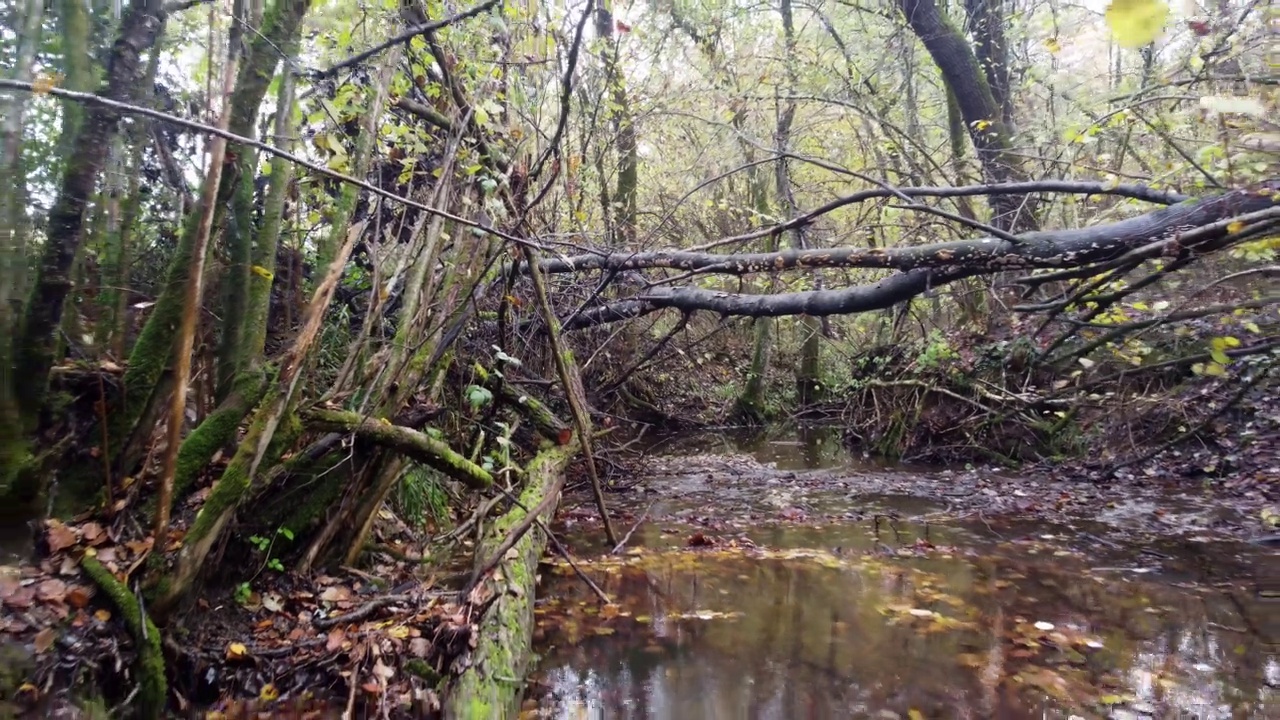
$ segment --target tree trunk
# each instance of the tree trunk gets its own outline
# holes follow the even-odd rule
[[[13,368],[16,307],[21,303],[20,291],[27,272],[25,237],[28,223],[26,215],[27,196],[26,173],[22,150],[23,118],[26,98],[15,92],[0,101],[0,175],[8,179],[0,188],[0,334],[0,419],[0,477],[0,497],[7,496],[12,480],[26,461],[26,446],[24,414],[19,406],[19,393]],[[17,80],[31,81],[33,69],[32,65],[39,42],[43,5],[42,0],[29,0],[14,5],[19,17],[15,25],[19,30],[12,77]]]
[[[995,102],[1001,109],[1001,119],[1012,133],[1016,127],[1010,80],[1010,54],[1004,32],[1005,21],[1005,0],[964,0],[967,19],[966,28],[973,38],[976,56],[983,69]]]
[[[259,154],[251,147],[231,145],[228,150],[216,207],[219,212],[218,226],[224,230],[225,246],[230,261],[222,278],[223,321],[218,352],[217,398],[220,402],[232,391],[236,374],[256,360],[245,339],[249,333],[257,344],[257,331],[247,323],[251,296],[256,292],[264,275],[253,269],[263,257],[263,248],[255,248],[256,235],[253,223],[253,195]],[[247,137],[254,137],[260,108],[282,57],[291,58],[300,42],[300,28],[312,0],[278,0],[265,14],[261,29],[245,39],[248,49],[240,68],[231,102],[230,132]],[[275,244],[273,240],[269,264],[274,267]],[[277,108],[277,115],[289,116],[287,109]],[[285,67],[284,75],[291,75],[292,69]],[[274,223],[278,239],[279,223],[277,219]],[[264,217],[264,226],[273,222]]]
[[[605,71],[605,78],[614,107],[608,111],[616,134],[614,144],[618,157],[617,190],[613,197],[619,239],[625,247],[631,247],[636,238],[638,171],[638,148],[633,116],[623,75],[618,66],[618,46],[614,44],[601,50]],[[597,35],[607,43],[612,44],[615,24],[612,11],[611,0],[597,0],[596,21]]]
[[[1012,153],[1012,129],[1003,121],[1004,113],[973,50],[966,41],[962,33],[943,16],[933,0],[897,0],[913,31],[924,45],[940,70],[946,85],[955,95],[984,172],[984,180],[990,183],[1014,182],[1023,178],[1020,161]],[[1024,209],[1022,199],[1008,196],[991,196],[994,225],[1002,229],[1030,229],[1032,225],[1031,213]]]
[[[33,294],[27,307],[17,353],[17,373],[24,380],[18,390],[19,404],[25,414],[37,413],[43,404],[65,300],[71,288],[69,274],[83,239],[86,204],[93,193],[117,128],[120,112],[107,106],[93,105],[88,108],[64,176],[59,194],[49,214],[45,246]],[[130,5],[111,55],[106,86],[101,95],[117,101],[133,102],[141,84],[140,55],[153,45],[162,23],[162,0],[134,0]]]

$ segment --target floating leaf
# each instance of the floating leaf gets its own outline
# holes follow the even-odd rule
[[[1169,16],[1169,8],[1165,0],[1112,0],[1105,13],[1105,19],[1112,32],[1117,44],[1123,47],[1136,49],[1151,43],[1159,36]]]

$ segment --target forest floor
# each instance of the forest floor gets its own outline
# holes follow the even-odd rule
[[[681,450],[650,439],[647,450],[607,453],[615,490],[609,496],[616,528],[633,533],[677,524],[682,545],[691,548],[757,548],[747,535],[771,525],[814,530],[838,526],[869,528],[900,541],[895,523],[904,518],[926,530],[914,543],[893,542],[889,552],[914,556],[934,552],[927,528],[963,525],[984,528],[1001,537],[1029,537],[1066,530],[1087,564],[1132,547],[1156,564],[1175,562],[1201,543],[1248,540],[1273,534],[1280,493],[1280,384],[1255,387],[1233,410],[1205,426],[1194,439],[1143,459],[1155,447],[1125,438],[1114,447],[1093,445],[1089,456],[1027,463],[1015,470],[978,463],[896,466],[867,457],[837,429],[818,439],[819,451],[789,423],[781,439],[757,431],[755,442],[697,446],[718,433],[681,431],[675,438],[695,446]],[[302,578],[264,561],[248,585],[204,588],[197,603],[170,621],[162,650],[169,665],[169,692],[179,710],[211,718],[238,718],[269,710],[273,717],[327,717],[356,706],[368,717],[430,717],[439,710],[439,685],[473,644],[478,615],[490,598],[460,597],[455,567],[429,567],[420,558],[429,541],[386,512],[374,537],[382,549],[363,565]],[[127,576],[144,563],[152,549],[144,543],[116,541],[121,529],[88,516],[71,522],[48,521],[39,531],[37,561],[8,557],[0,571],[0,647],[10,671],[0,679],[0,709],[51,717],[94,717],[63,691],[71,678],[95,677],[117,704],[130,696],[137,650],[114,611],[75,559],[89,552],[109,570]],[[598,522],[577,466],[557,526],[575,555],[607,553],[597,542]],[[856,550],[876,555],[887,547],[881,543]],[[697,408],[696,398],[671,398]]]

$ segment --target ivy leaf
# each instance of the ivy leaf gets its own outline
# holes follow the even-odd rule
[[[1105,18],[1118,45],[1134,49],[1140,48],[1154,41],[1160,34],[1169,16],[1169,5],[1163,0],[1112,0],[1105,13]]]
[[[475,385],[471,385],[466,388],[467,395],[467,399],[472,408],[480,408],[492,401],[493,397],[492,392],[483,387]]]

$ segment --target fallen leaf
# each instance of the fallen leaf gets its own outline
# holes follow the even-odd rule
[[[321,594],[319,598],[322,602],[336,603],[350,600],[352,594],[350,590],[344,586],[335,585],[326,588]]]
[[[328,633],[326,643],[326,651],[331,653],[341,648],[345,640],[345,632],[339,628],[334,628]]]
[[[101,525],[95,522],[88,522],[81,526],[81,531],[83,539],[91,545],[99,545],[108,540],[109,538]]]
[[[57,637],[57,633],[51,628],[46,627],[38,632],[34,638],[34,646],[37,653],[43,653],[49,650],[53,645]]]
[[[67,584],[63,581],[55,578],[51,578],[42,582],[37,586],[36,593],[36,597],[42,601],[47,602],[64,602],[67,592]]]
[[[47,542],[51,553],[57,553],[76,544],[77,538],[74,530],[57,520],[50,520],[47,525],[48,529],[46,535]]]
[[[82,609],[87,607],[92,596],[92,592],[90,588],[78,585],[70,588],[66,594],[66,601],[73,607],[77,609]]]
[[[244,658],[247,654],[247,649],[244,644],[237,642],[232,642],[227,646],[226,657],[233,660]]]

